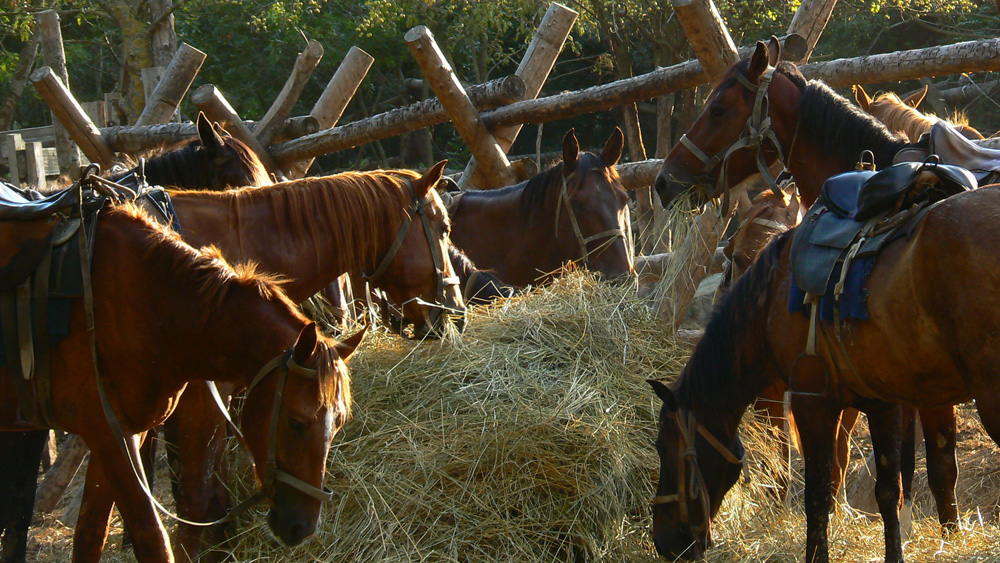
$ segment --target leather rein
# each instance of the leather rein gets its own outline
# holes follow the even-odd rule
[[[752,111],[739,138],[727,147],[710,157],[690,140],[685,132],[678,141],[703,163],[702,174],[706,175],[712,172],[721,164],[722,169],[718,177],[715,193],[722,191],[723,204],[719,212],[727,212],[729,207],[728,164],[731,156],[740,149],[757,147],[756,162],[758,170],[769,187],[776,196],[783,199],[783,195],[764,158],[764,142],[769,141],[777,149],[779,161],[788,162],[783,154],[781,146],[771,126],[771,118],[769,114],[770,103],[768,92],[775,68],[769,66],[762,74],[758,84],[754,84],[742,73],[736,74],[736,79],[747,90],[756,95]],[[799,130],[799,121],[796,125],[788,156],[790,158],[795,146]],[[711,200],[713,194],[707,194]]]
[[[590,267],[590,255],[610,245],[619,237],[623,238],[627,247],[626,250],[630,260],[633,253],[633,246],[632,235],[630,231],[626,232],[619,227],[606,230],[587,237],[583,235],[579,222],[571,204],[566,176],[561,175],[562,180],[560,197],[556,205],[556,210],[554,226],[555,238],[559,238],[559,219],[561,207],[565,208],[576,239],[580,248],[582,262],[585,266]],[[609,239],[592,252],[586,246],[591,242],[605,238]],[[624,207],[628,215],[628,206]],[[575,172],[569,176],[574,176]]]
[[[743,456],[738,458],[702,425],[698,423],[693,412],[684,410],[668,415],[674,419],[678,427],[681,438],[678,442],[678,451],[677,494],[655,496],[652,501],[652,506],[677,503],[680,524],[688,527],[692,533],[706,533],[710,525],[710,498],[697,459],[696,440],[698,433],[728,462],[735,465],[743,465]],[[689,500],[697,500],[702,506],[702,520],[692,529],[687,504]]]
[[[415,297],[400,305],[401,308],[411,301],[415,301],[419,304],[430,310],[426,320],[430,326],[434,326],[442,314],[454,312],[452,308],[446,305],[445,291],[448,286],[460,286],[460,281],[456,274],[445,278],[444,257],[439,246],[434,243],[435,237],[424,207],[431,202],[430,192],[422,198],[418,198],[414,192],[411,180],[405,178],[405,183],[412,199],[412,204],[398,229],[396,238],[372,274],[362,272],[363,278],[372,285],[383,276],[403,244],[407,233],[415,217],[420,217],[426,239],[429,246],[436,275],[436,290],[434,303],[429,303],[419,298]]]

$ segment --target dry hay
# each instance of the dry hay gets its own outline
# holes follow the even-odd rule
[[[649,538],[650,505],[659,466],[652,446],[659,404],[643,380],[651,376],[673,379],[685,362],[689,351],[667,338],[633,289],[610,286],[573,272],[551,286],[472,312],[466,333],[440,342],[411,342],[376,331],[352,361],[355,413],[331,451],[327,484],[334,492],[316,537],[291,550],[271,539],[262,510],[238,521],[232,548],[238,561],[643,561],[658,561]],[[800,459],[796,460],[790,509],[775,498],[778,439],[754,417],[747,416],[741,431],[749,454],[743,480],[729,493],[714,526],[715,547],[707,552],[708,562],[754,561],[801,562],[805,551]],[[909,561],[1000,561],[995,509],[1000,492],[996,448],[965,409],[960,412],[960,501],[964,530],[942,542],[920,459],[918,463],[915,537],[904,546]],[[849,562],[883,560],[882,522],[839,512],[831,517],[831,560]],[[58,512],[32,533],[32,560],[68,561],[71,530],[58,524]],[[244,453],[234,453],[233,473],[245,477],[236,487],[236,498],[245,498],[251,485]],[[131,561],[114,540],[104,561]],[[856,451],[850,482],[864,465]],[[871,447],[859,438],[856,450]]]

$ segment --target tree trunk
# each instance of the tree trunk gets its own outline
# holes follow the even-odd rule
[[[153,66],[164,67],[168,66],[178,48],[178,43],[174,23],[172,0],[148,0],[151,26],[148,32],[151,37],[150,43]]]
[[[10,89],[0,105],[0,130],[9,130],[11,126],[18,102],[26,84],[37,55],[39,42],[37,33],[32,33],[31,37],[20,52],[17,65],[11,79]]]
[[[145,97],[140,70],[154,66],[151,51],[151,43],[148,24],[144,17],[148,10],[138,8],[145,6],[145,2],[137,3],[126,0],[108,0],[107,4],[122,34],[119,56],[121,60],[120,89],[122,97],[122,106],[130,123],[134,123],[141,114],[145,106]]]
[[[39,37],[43,59],[46,65],[50,67],[68,90],[69,86],[67,69],[58,12],[51,10],[38,13],[36,20],[37,24],[36,31]],[[53,114],[52,119],[55,131],[55,139],[60,173],[73,178],[79,173],[81,163],[78,149],[68,132]]]

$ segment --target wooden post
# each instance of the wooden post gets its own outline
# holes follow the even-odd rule
[[[803,0],[795,14],[788,29],[788,34],[797,34],[805,39],[807,48],[805,53],[800,57],[785,57],[786,59],[799,64],[803,64],[807,62],[830,18],[836,4],[837,0]]]
[[[96,101],[92,102],[81,102],[81,107],[91,120],[98,128],[105,127],[107,123],[106,114],[106,107],[103,101]]]
[[[188,91],[206,58],[206,54],[184,42],[177,51],[155,88],[151,90],[145,108],[135,123],[136,126],[154,125],[168,122],[173,116],[179,104]]]
[[[40,41],[43,58],[43,63],[54,70],[68,91],[69,83],[58,12],[54,10],[48,10],[37,13],[37,26],[36,31],[41,37]],[[60,173],[74,177],[79,174],[80,164],[79,151],[68,131],[62,126],[53,112],[53,123],[55,127],[56,146],[59,162]]]
[[[353,97],[374,61],[373,57],[353,45],[311,110],[310,115],[318,122],[320,129],[328,129],[332,127],[338,122],[350,101]],[[315,158],[308,158],[289,167],[289,177],[294,179],[304,177]]]
[[[713,84],[721,77],[730,66],[738,60],[737,49],[721,17],[712,0],[671,0],[678,18],[705,72]]]
[[[292,108],[298,99],[310,77],[322,58],[324,50],[321,44],[314,40],[309,40],[307,46],[297,57],[292,71],[282,89],[263,118],[258,122],[254,130],[254,134],[262,146],[269,145],[290,114]]]
[[[38,190],[44,190],[46,186],[46,170],[42,143],[38,142],[27,142],[25,145],[26,179],[28,184],[34,187]]]
[[[59,121],[90,161],[99,163],[106,168],[113,164],[114,154],[101,136],[100,132],[50,67],[45,66],[35,70],[30,77],[39,94],[48,105]]]
[[[578,16],[577,12],[559,3],[551,3],[543,18],[515,74],[523,80],[525,85],[525,99],[533,99],[538,96],[566,41]],[[509,151],[521,129],[522,124],[493,129],[493,135],[505,153]],[[480,184],[479,169],[474,156],[465,169],[462,178],[473,184]]]
[[[140,80],[143,87],[144,107],[148,106],[152,98],[152,94],[159,83],[165,71],[165,67],[149,67],[140,69]]]
[[[252,133],[218,89],[213,84],[206,84],[195,90],[190,96],[191,102],[201,110],[210,120],[228,124],[228,129],[231,134],[248,145],[258,156],[270,174],[274,174],[279,177],[283,177],[282,172],[266,150]]]
[[[17,153],[24,150],[25,146],[21,134],[9,134],[4,137],[4,151],[6,155],[9,171],[9,181],[14,185],[19,187],[26,178],[21,175],[18,162]]]
[[[450,64],[444,56],[429,29],[424,26],[416,26],[405,34],[404,39],[430,85],[450,116],[460,135],[484,169],[486,180],[483,187],[496,187],[506,185],[511,177],[509,168],[510,164],[503,149],[499,145],[481,119],[477,110],[461,85]],[[463,182],[467,181],[467,177],[463,177]]]
[[[35,510],[44,513],[52,512],[55,508],[89,451],[85,443],[79,436],[71,435],[63,442],[61,450],[55,463],[38,486],[35,498]]]

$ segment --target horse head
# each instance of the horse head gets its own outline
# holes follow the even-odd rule
[[[194,142],[200,157],[197,161],[203,169],[202,175],[206,176],[212,188],[221,190],[235,187],[268,185],[273,184],[266,169],[255,153],[241,141],[230,135],[220,124],[212,122],[200,111],[197,122],[198,140]]]
[[[791,111],[801,95],[800,88],[789,79],[784,70],[795,68],[791,63],[784,63],[775,71],[780,59],[780,44],[773,36],[770,46],[759,41],[753,54],[731,66],[708,98],[703,111],[666,157],[653,185],[665,208],[681,195],[693,190],[695,204],[700,205],[722,195],[724,190],[737,184],[763,166],[769,166],[779,156],[777,149],[782,147],[786,158],[793,151],[798,122]]]
[[[647,380],[663,403],[659,416],[658,436],[655,445],[660,461],[659,481],[653,503],[653,521],[652,536],[658,553],[669,560],[702,558],[706,549],[712,545],[711,520],[718,510],[726,493],[735,485],[741,474],[744,449],[738,435],[731,450],[726,448],[693,417],[692,412],[682,407],[674,391],[664,383],[654,380]]]
[[[562,184],[556,205],[556,242],[562,256],[579,256],[579,260],[590,269],[609,279],[619,279],[633,272],[631,226],[628,208],[628,197],[615,167],[622,154],[624,138],[620,129],[616,128],[599,156],[581,151],[573,128],[565,134],[563,141],[563,164],[559,179]]]
[[[776,234],[784,232],[797,225],[802,217],[802,206],[794,183],[790,182],[783,187],[781,194],[777,195],[771,190],[762,191],[751,200],[742,191],[739,200],[740,224],[723,252],[730,261],[723,276],[722,287],[727,287],[744,273],[755,260],[758,254]]]
[[[446,321],[451,321],[460,330],[464,329],[465,305],[455,270],[449,257],[450,238],[450,220],[446,209],[435,188],[441,180],[447,161],[441,161],[420,177],[405,179],[412,191],[407,197],[413,200],[394,242],[396,249],[385,256],[377,271],[369,276],[388,296],[394,303],[401,305],[404,320],[414,325],[414,336],[422,337],[430,333],[441,334]]]
[[[364,337],[364,330],[339,343],[322,336],[313,322],[302,328],[292,348],[265,366],[249,384],[241,415],[241,428],[255,463],[255,474],[270,505],[268,524],[275,536],[287,546],[297,545],[315,532],[324,500],[329,500],[330,494],[323,486],[327,457],[333,437],[347,420],[351,405],[350,381],[346,362]]]

